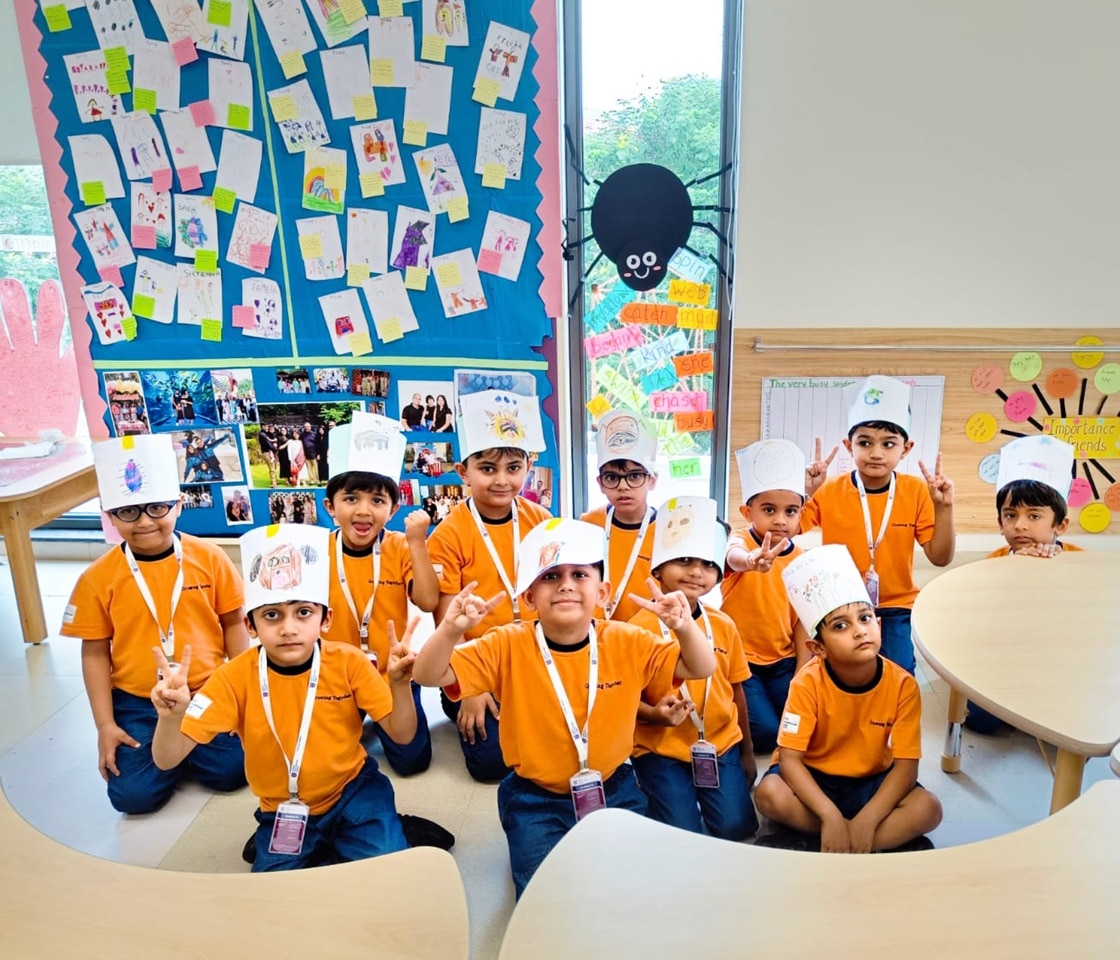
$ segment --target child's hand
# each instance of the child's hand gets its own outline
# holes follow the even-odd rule
[[[953,495],[954,485],[952,480],[942,474],[942,455],[939,451],[936,458],[934,472],[931,474],[924,463],[919,459],[919,467],[928,486],[931,498],[936,506],[951,506],[953,502]]]
[[[390,683],[410,682],[414,663],[417,655],[411,648],[411,639],[420,620],[420,616],[414,616],[409,620],[404,636],[398,641],[396,637],[395,625],[391,619],[387,624],[387,631],[390,649],[386,672]]]
[[[457,725],[462,740],[469,742],[472,746],[476,743],[476,739],[487,740],[485,717],[488,711],[497,720],[501,719],[497,703],[489,692],[480,695],[463,698],[460,703],[460,708],[457,719]]]
[[[790,543],[789,538],[784,537],[776,544],[772,545],[771,533],[767,532],[764,536],[761,546],[748,554],[748,558],[746,570],[750,572],[768,573],[772,569],[774,560],[782,554],[788,547]]]
[[[839,449],[838,445],[834,446],[827,457],[822,459],[822,442],[818,436],[815,440],[815,460],[807,465],[805,478],[806,496],[811,497],[824,482],[827,477],[828,469]]]
[[[821,852],[828,853],[848,853],[851,849],[851,843],[849,835],[849,822],[838,814],[822,822],[821,831]]]
[[[646,721],[652,725],[671,727],[679,726],[695,709],[695,705],[689,700],[679,697],[672,692],[663,697],[655,704],[650,707],[651,712]]]
[[[682,591],[674,591],[664,595],[657,581],[651,577],[646,580],[652,601],[633,593],[629,594],[630,599],[642,608],[655,613],[665,626],[674,632],[691,619],[691,607]]]
[[[1061,544],[1055,542],[1053,543],[1032,543],[1030,546],[1011,551],[1014,555],[1041,558],[1052,558],[1058,555],[1062,552],[1062,548]]]
[[[153,653],[157,666],[157,681],[151,692],[151,699],[159,717],[168,718],[182,715],[190,703],[191,695],[188,684],[188,679],[192,648],[188,645],[183,648],[182,661],[172,670],[161,647],[153,647]]]
[[[749,790],[753,792],[758,774],[757,766],[753,750],[750,746],[744,743],[740,745],[740,765],[747,781]]]
[[[473,593],[474,588],[478,586],[477,581],[472,581],[452,600],[444,617],[444,622],[450,622],[454,629],[462,633],[474,628],[502,601],[504,594],[497,594],[489,600],[484,600]]]
[[[422,541],[426,538],[431,519],[428,513],[420,507],[407,514],[404,520],[405,536],[410,541],[418,540]]]
[[[849,853],[867,853],[871,852],[877,825],[866,822],[858,815],[848,823]]]
[[[114,722],[106,724],[98,728],[98,751],[99,759],[98,764],[99,772],[103,780],[108,781],[110,772],[114,776],[120,775],[115,759],[118,747],[125,746],[136,749],[142,745]]]

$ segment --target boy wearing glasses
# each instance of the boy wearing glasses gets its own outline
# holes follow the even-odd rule
[[[221,548],[199,538],[174,533],[180,502],[176,457],[169,435],[146,435],[109,440],[93,445],[101,504],[124,543],[101,556],[79,578],[63,617],[62,635],[81,639],[83,677],[98,732],[98,765],[114,809],[134,815],[154,811],[168,800],[182,776],[189,776],[211,789],[230,791],[246,785],[242,745],[236,736],[217,737],[174,768],[163,772],[154,765],[151,746],[158,717],[149,695],[155,681],[151,649],[158,644],[170,663],[178,663],[184,646],[192,648],[188,680],[191,691],[197,690],[223,661],[248,649],[249,641],[244,622],[242,580]]]
[[[649,492],[655,488],[657,477],[655,471],[657,439],[650,425],[631,409],[618,408],[607,413],[600,419],[596,436],[600,488],[609,503],[583,514],[580,519],[604,529],[608,570],[605,578],[612,587],[605,605],[596,609],[595,617],[626,622],[642,609],[629,597],[632,591],[644,597],[649,576],[656,522],[656,511],[648,505]]]

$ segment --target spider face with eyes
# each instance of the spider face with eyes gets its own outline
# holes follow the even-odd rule
[[[620,277],[627,286],[637,290],[649,290],[655,288],[663,279],[668,258],[661,252],[649,248],[649,244],[638,241],[625,246],[620,252],[616,265]]]

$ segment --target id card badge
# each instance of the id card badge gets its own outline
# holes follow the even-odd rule
[[[379,660],[377,652],[371,649],[367,649],[362,652],[364,652],[368,660],[376,671],[379,669]]]
[[[178,663],[169,661],[167,665],[170,672],[173,673],[177,670],[179,665]],[[164,672],[162,668],[157,667],[157,681],[163,681],[165,678]]]
[[[282,803],[278,806],[268,851],[274,854],[298,855],[302,850],[309,816],[309,807],[301,801],[295,800]]]
[[[601,775],[597,770],[582,770],[570,779],[570,786],[575,816],[577,822],[590,813],[606,807],[605,792]]]
[[[871,567],[865,576],[864,582],[868,593],[869,598],[873,607],[878,607],[879,603],[879,578],[877,572]]]
[[[719,774],[716,749],[709,741],[698,741],[691,746],[691,759],[693,783],[696,788],[713,789],[719,789]]]

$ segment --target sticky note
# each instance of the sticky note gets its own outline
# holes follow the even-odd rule
[[[379,173],[364,173],[359,176],[362,197],[365,198],[383,196],[385,192],[382,178]]]
[[[673,479],[681,479],[701,476],[702,471],[700,457],[690,458],[672,459],[669,461],[670,469],[670,474]]]
[[[402,0],[379,0],[378,4],[379,16],[383,18],[400,17],[404,14]]]
[[[145,88],[136,88],[134,91],[133,104],[136,111],[142,110],[152,114],[157,113],[157,91]]]
[[[127,49],[122,45],[104,49],[104,55],[107,71],[116,71],[127,72],[130,68]]]
[[[290,79],[306,73],[307,69],[302,53],[298,50],[291,50],[281,55],[279,61],[285,78]]]
[[[507,170],[505,163],[495,162],[486,162],[483,166],[482,186],[499,189],[505,189]]]
[[[348,344],[351,354],[355,356],[360,356],[369,354],[373,352],[372,342],[368,332],[362,332],[360,333],[351,333],[348,337]]]
[[[246,131],[251,130],[251,112],[248,105],[233,103],[229,103],[227,113],[227,126],[236,130]]]
[[[495,275],[500,275],[502,259],[502,255],[496,251],[491,249],[480,250],[477,262],[477,267],[480,272]]]
[[[266,270],[269,264],[271,253],[271,245],[262,243],[252,243],[250,246],[249,261],[250,267],[257,270]]]
[[[157,192],[166,192],[170,190],[172,185],[172,171],[170,167],[163,167],[152,170],[152,188]]]
[[[486,106],[491,107],[495,105],[500,89],[498,82],[489,78],[482,78],[476,85],[473,92],[472,99]]]
[[[217,342],[221,342],[223,337],[223,325],[221,319],[207,318],[201,319],[200,335],[200,339],[204,341]]]
[[[67,8],[64,3],[58,3],[43,7],[43,13],[49,32],[60,32],[66,30],[71,29],[72,25]]]
[[[80,190],[83,202],[88,206],[98,206],[106,203],[105,189],[102,181],[91,181],[80,184]]]
[[[377,118],[377,106],[374,94],[370,92],[371,93],[359,95],[352,97],[352,107],[354,115],[354,119],[360,121],[369,121]]]
[[[323,243],[320,235],[316,234],[308,234],[300,236],[299,242],[302,258],[308,259],[319,258],[323,256]]]
[[[106,73],[106,81],[109,94],[115,95],[130,92],[131,88],[127,72],[122,70],[108,70]]]
[[[603,395],[598,395],[586,404],[586,408],[595,420],[599,418],[612,409],[611,405]]]
[[[194,267],[197,272],[204,273],[215,273],[218,269],[218,256],[217,251],[200,249],[195,251]]]
[[[227,188],[221,187],[215,187],[213,194],[214,205],[217,210],[226,213],[233,213],[236,197],[235,192]]]
[[[667,297],[668,301],[684,304],[689,304],[703,307],[708,304],[711,294],[710,284],[694,282],[675,278],[670,280]]]
[[[156,231],[154,225],[134,225],[131,231],[131,241],[134,248],[141,249],[156,249],[157,245]],[[143,315],[150,316],[148,313]]]
[[[210,0],[207,12],[207,22],[218,26],[227,27],[231,27],[232,9],[232,4],[231,0]]]
[[[298,118],[298,111],[292,96],[287,94],[270,97],[270,103],[274,119],[278,122],[292,120]]]
[[[244,305],[234,305],[232,308],[232,327],[240,329],[252,329],[255,325],[255,311],[252,306]]]
[[[210,125],[215,125],[216,119],[211,100],[207,99],[190,104],[189,108],[196,127],[204,127]]]
[[[458,264],[453,261],[442,264],[436,268],[436,275],[438,283],[442,287],[450,287],[462,285],[462,277]]]
[[[378,324],[378,335],[382,342],[388,343],[403,339],[404,333],[399,318],[393,317],[383,321]]]
[[[138,324],[135,316],[121,318],[120,324],[126,340],[130,341],[136,338],[138,330]],[[122,444],[127,449],[131,448],[131,443],[126,446],[123,440],[132,441],[132,436],[123,438]]]
[[[460,222],[469,218],[469,208],[467,196],[460,196],[453,198],[447,202],[446,209],[450,223]]]
[[[103,282],[115,284],[119,289],[124,287],[124,281],[119,267],[115,266],[107,266],[98,270],[100,278]]]
[[[347,285],[353,287],[361,286],[370,276],[370,269],[368,265],[363,263],[356,263],[347,267]]]
[[[147,318],[151,318],[155,310],[155,299],[149,295],[139,294],[135,294],[132,303],[132,312],[137,316]]]
[[[421,53],[421,59],[439,63],[444,63],[446,58],[446,38],[434,35],[424,35],[422,42]]]
[[[175,61],[181,67],[197,60],[198,56],[194,41],[189,37],[184,37],[172,44],[172,50]]]
[[[404,125],[403,143],[416,146],[425,146],[427,141],[427,124],[425,121],[413,120],[405,120]]]
[[[324,185],[328,190],[335,191],[341,191],[345,188],[346,174],[346,167],[341,164],[329,164],[325,167],[324,176]]]
[[[202,188],[202,180],[198,165],[192,165],[178,169],[181,189],[185,192],[196,190]]]
[[[407,266],[405,272],[405,289],[421,292],[426,291],[429,274],[429,271],[425,268],[414,266]]]
[[[352,24],[362,19],[367,16],[367,11],[362,0],[341,0],[339,7],[346,24]]]
[[[394,83],[394,74],[393,63],[391,59],[383,58],[377,58],[370,61],[370,72],[371,84],[374,86],[392,86]]]

